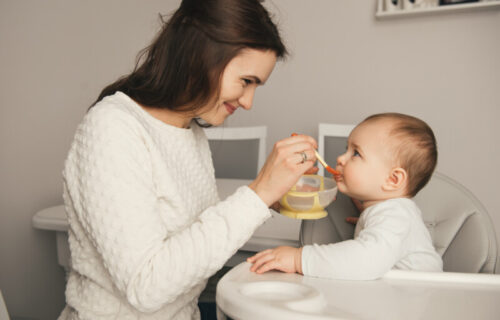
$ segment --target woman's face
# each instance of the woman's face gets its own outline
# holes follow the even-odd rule
[[[276,54],[270,50],[265,51],[253,49],[244,49],[235,57],[230,61],[224,70],[221,81],[220,95],[215,104],[202,108],[197,116],[212,125],[217,126],[222,124],[228,116],[232,114],[240,107],[249,110],[252,106],[254,96],[257,86],[262,85],[267,81],[276,63]]]

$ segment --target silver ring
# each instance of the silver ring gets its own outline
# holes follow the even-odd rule
[[[302,158],[302,162],[300,163],[303,163],[307,161],[307,155],[304,151],[302,153],[301,151]]]

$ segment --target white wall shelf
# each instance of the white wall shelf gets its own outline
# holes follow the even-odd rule
[[[469,11],[476,10],[485,10],[500,9],[500,0],[492,1],[484,1],[460,4],[455,4],[432,7],[420,8],[402,9],[400,8],[392,11],[388,11],[384,10],[384,0],[378,0],[377,7],[377,11],[375,15],[377,19],[384,19],[388,18],[421,15],[449,12]]]

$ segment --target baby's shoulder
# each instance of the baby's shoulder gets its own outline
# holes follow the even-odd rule
[[[403,218],[412,216],[420,212],[417,206],[413,200],[406,198],[396,198],[394,199],[389,199],[381,202],[365,210],[364,214],[367,218],[371,217],[386,216],[394,216]]]

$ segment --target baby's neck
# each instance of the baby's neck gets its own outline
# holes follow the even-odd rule
[[[372,200],[367,200],[361,201],[360,199],[360,202],[363,208],[363,210],[367,209],[367,208],[377,204],[383,202],[387,200],[401,198],[411,198],[408,196],[399,196],[395,197],[391,197],[382,199]]]

